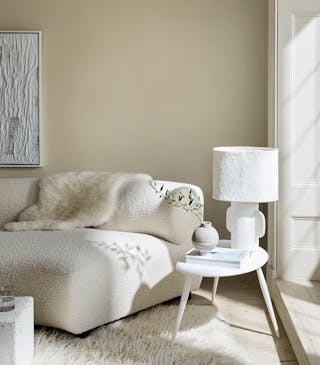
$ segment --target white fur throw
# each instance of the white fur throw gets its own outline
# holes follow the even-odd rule
[[[9,223],[4,226],[4,230],[13,231],[40,230],[61,230],[65,229],[98,226],[106,223],[113,214],[115,209],[119,191],[122,185],[130,181],[141,180],[151,180],[150,176],[144,174],[122,173],[98,172],[83,172],[74,172],[55,174],[42,179],[39,184],[39,198],[37,203],[26,209],[19,215],[18,222]]]

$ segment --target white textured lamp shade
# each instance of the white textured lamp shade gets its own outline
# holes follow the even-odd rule
[[[213,198],[224,201],[243,202],[269,202],[278,200],[278,150],[274,148],[252,147],[217,147],[213,149]]]

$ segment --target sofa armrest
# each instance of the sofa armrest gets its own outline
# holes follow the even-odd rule
[[[99,228],[109,230],[115,230],[150,234],[161,238],[167,241],[178,244],[191,243],[194,230],[198,227],[203,219],[203,194],[201,189],[195,185],[168,181],[154,180],[145,180],[143,181],[133,181],[129,182],[122,187],[118,197],[117,206],[111,219]]]

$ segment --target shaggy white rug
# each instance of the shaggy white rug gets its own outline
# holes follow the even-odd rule
[[[57,330],[41,329],[36,331],[35,338],[35,357],[32,365],[178,365],[217,365],[236,365],[251,364],[249,356],[244,348],[232,338],[229,326],[221,320],[213,306],[187,305],[180,330],[175,343],[171,345],[171,331],[179,308],[175,305],[160,305],[130,317],[99,328],[90,333],[86,338],[80,338]]]

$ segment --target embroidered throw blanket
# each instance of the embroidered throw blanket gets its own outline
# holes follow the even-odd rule
[[[18,216],[18,222],[7,223],[3,229],[10,231],[45,230],[62,230],[66,229],[99,226],[103,225],[110,219],[113,214],[120,189],[122,185],[130,181],[141,180],[148,180],[153,179],[149,176],[144,174],[124,173],[96,172],[83,171],[81,172],[71,172],[52,175],[41,179],[39,185],[39,195],[38,202],[25,210]]]

